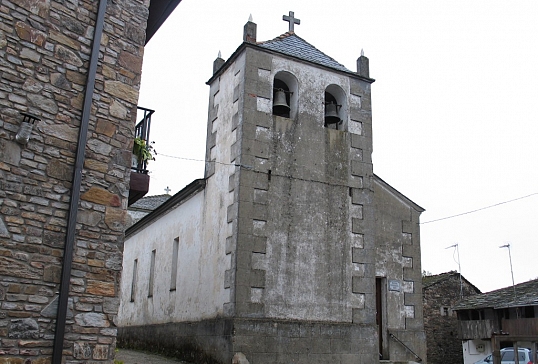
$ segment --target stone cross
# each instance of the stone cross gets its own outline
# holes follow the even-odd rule
[[[293,11],[289,11],[289,16],[284,15],[283,18],[283,20],[289,22],[289,31],[292,32],[294,31],[294,24],[300,25],[300,19],[294,18],[294,13]]]
[[[167,186],[165,189],[166,194],[170,194],[168,193],[171,192],[171,189]]]

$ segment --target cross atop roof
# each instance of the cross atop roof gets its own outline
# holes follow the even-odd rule
[[[298,19],[294,17],[294,13],[293,11],[289,11],[289,16],[284,15],[283,18],[283,20],[289,22],[289,31],[292,32],[294,31],[294,24],[300,25],[300,19]]]
[[[165,189],[166,194],[168,195],[171,191],[171,189],[167,186]],[[220,50],[219,53],[220,55]]]

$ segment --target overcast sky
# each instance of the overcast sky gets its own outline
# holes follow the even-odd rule
[[[458,243],[462,275],[484,292],[512,285],[508,248],[498,247],[510,243],[515,284],[538,277],[538,1],[455,0],[417,1],[343,0],[327,1],[289,0],[253,1],[183,0],[146,47],[139,105],[156,110],[150,136],[159,155],[149,166],[151,172],[150,195],[163,194],[168,185],[173,195],[194,179],[203,177],[204,162],[169,157],[204,160],[209,88],[205,83],[212,76],[212,64],[219,51],[226,60],[242,42],[243,27],[251,13],[257,26],[257,41],[269,40],[287,31],[289,24],[281,20],[291,9],[302,22],[295,29],[296,34],[350,69],[356,71],[356,61],[362,49],[370,61],[370,76],[377,80],[372,86],[374,148],[373,159],[375,173],[426,210],[421,216],[422,269],[436,274],[458,269],[456,250],[448,247]],[[529,195],[529,197],[458,217],[429,223],[434,220],[482,208]]]

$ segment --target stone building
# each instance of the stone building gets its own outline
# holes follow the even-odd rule
[[[471,364],[486,357],[491,364],[501,364],[501,349],[509,347],[516,348],[528,348],[538,353],[538,278],[526,282],[466,298],[452,308],[457,312],[459,334],[463,350],[463,364]],[[526,357],[520,357],[518,362],[523,363]],[[504,357],[503,362],[511,360]]]
[[[260,43],[256,42],[256,24],[250,21],[245,25],[243,42],[228,60],[216,59],[212,76],[206,84],[210,85],[205,178],[196,180],[126,231],[118,337],[122,346],[142,348],[164,352],[197,362],[302,363],[376,363],[381,359],[401,362],[426,360],[425,336],[423,328],[419,220],[422,209],[373,173],[371,87],[367,57],[358,57],[357,72],[349,70],[302,39],[292,30],[272,40]]]
[[[426,333],[428,361],[429,364],[461,364],[463,360],[462,342],[459,336],[459,332],[457,316],[453,308],[463,297],[467,297],[481,293],[479,289],[474,286],[456,271],[453,271],[445,273],[425,276],[423,278],[424,328]]]
[[[1,363],[112,363],[117,333],[115,322],[118,309],[125,218],[130,186],[131,158],[144,45],[179,1],[126,0],[122,1],[2,0],[0,4],[0,357]]]

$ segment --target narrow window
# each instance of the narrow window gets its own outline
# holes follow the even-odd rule
[[[153,250],[151,254],[151,259],[150,272],[148,290],[148,297],[153,297],[154,280],[155,268],[155,260],[156,250]]]
[[[132,279],[131,290],[130,301],[133,302],[134,302],[135,298],[136,285],[137,281],[137,266],[138,260],[136,259],[134,260],[133,269],[133,274]]]
[[[171,276],[170,291],[175,291],[176,289],[177,276],[178,268],[178,264],[179,242],[179,237],[176,237],[173,242],[173,248]]]

